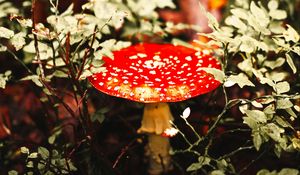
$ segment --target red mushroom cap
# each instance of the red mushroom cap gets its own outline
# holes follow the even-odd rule
[[[214,58],[208,50],[198,51],[183,46],[168,44],[154,44],[144,43],[142,44],[134,45],[114,52],[114,60],[107,57],[102,58],[105,62],[106,72],[98,73],[89,77],[89,80],[95,88],[107,94],[128,99],[135,101],[147,103],[158,102],[173,102],[185,100],[195,96],[209,92],[220,86],[220,82],[214,79],[213,75],[207,73],[200,68],[214,68],[221,69],[220,63]]]

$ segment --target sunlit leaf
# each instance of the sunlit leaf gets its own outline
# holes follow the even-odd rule
[[[8,175],[18,175],[18,172],[14,170],[12,170],[8,172]]]
[[[281,57],[278,58],[274,61],[272,61],[266,60],[264,63],[265,66],[270,68],[273,69],[277,68],[281,66],[285,63],[285,59]]]
[[[44,147],[40,147],[42,146],[38,147],[38,153],[40,154],[43,159],[45,159],[49,158],[49,154],[50,156],[48,149]]]
[[[14,36],[14,32],[13,31],[9,29],[4,27],[0,27],[0,38],[4,38],[8,39]]]
[[[247,10],[240,8],[234,8],[229,11],[235,16],[239,18],[247,20],[248,16],[249,16],[249,12]]]
[[[289,91],[290,90],[290,86],[288,82],[286,81],[282,82],[280,82],[275,85],[276,92],[279,94],[285,93]]]
[[[224,84],[225,87],[230,87],[230,85],[237,84],[238,84],[239,87],[242,88],[245,86],[255,86],[248,78],[245,74],[241,73],[237,75],[230,75],[226,80]]]
[[[270,137],[274,140],[279,142],[280,140],[281,142],[281,134],[284,133],[285,130],[282,128],[273,123],[270,123],[266,124],[266,125],[262,127],[262,130]]]
[[[278,8],[279,4],[277,0],[271,0],[268,2],[268,6],[269,10],[272,10],[270,11],[275,10]]]
[[[216,80],[222,83],[224,81],[225,77],[225,75],[223,71],[215,68],[201,68],[201,70],[203,70],[208,73],[212,74]]]
[[[295,65],[291,56],[289,56],[291,55],[287,53],[285,54],[287,61],[287,62],[295,75],[296,71],[297,73],[297,69]]]
[[[257,151],[259,150],[263,142],[262,138],[259,132],[255,132],[253,133],[252,134],[254,147],[255,147]]]
[[[265,113],[259,110],[246,110],[245,112],[247,116],[252,118],[261,123],[265,123],[267,122],[267,118]]]
[[[283,117],[276,116],[275,119],[276,122],[281,126],[285,128],[293,128],[292,125],[282,118]]]
[[[298,42],[300,37],[297,31],[291,26],[287,24],[287,29],[283,34],[284,37],[286,41],[289,41]]]
[[[243,117],[243,123],[247,125],[252,129],[254,130],[258,128],[259,126],[256,120],[251,117]]]
[[[278,20],[282,20],[286,18],[287,18],[287,14],[286,11],[282,10],[271,10],[269,13],[270,17],[272,17],[274,19]]]
[[[189,116],[191,112],[190,108],[188,106],[183,112],[181,116],[182,118],[187,119]]]
[[[11,42],[13,46],[14,46],[16,50],[18,50],[22,49],[25,44],[26,44],[25,39],[26,34],[22,32],[16,34],[11,38]]]
[[[280,175],[299,175],[299,170],[290,168],[284,168],[277,174]]]
[[[288,99],[281,99],[277,100],[276,106],[277,104],[277,109],[285,109],[293,107],[293,103]]]
[[[28,158],[32,158],[33,159],[38,157],[38,153],[36,152],[32,152],[34,153],[30,153],[30,156],[29,154]]]
[[[252,105],[257,108],[263,108],[263,105],[260,103],[254,100],[254,101],[251,102],[251,106]]]
[[[28,154],[29,154],[29,149],[26,147],[21,147],[20,149],[21,153]]]

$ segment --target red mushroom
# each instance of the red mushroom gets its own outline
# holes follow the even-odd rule
[[[107,94],[139,102],[145,103],[144,112],[141,126],[138,133],[148,133],[148,150],[150,162],[149,174],[158,174],[163,171],[163,167],[167,169],[170,167],[170,156],[168,152],[170,147],[169,140],[164,131],[170,130],[172,117],[168,104],[165,102],[173,102],[182,101],[198,95],[212,91],[220,85],[220,82],[214,79],[213,75],[206,72],[201,68],[214,68],[221,69],[220,63],[214,58],[208,50],[198,51],[183,46],[168,44],[154,44],[144,43],[131,46],[114,52],[114,60],[107,57],[102,58],[105,62],[106,72],[95,74],[88,79],[95,88]]]

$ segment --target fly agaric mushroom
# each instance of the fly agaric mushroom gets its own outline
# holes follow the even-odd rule
[[[169,44],[158,44],[142,43],[125,48],[118,51],[114,51],[114,60],[107,57],[102,58],[105,62],[104,66],[107,71],[89,76],[89,80],[95,88],[107,94],[139,102],[145,103],[143,118],[138,133],[148,133],[148,143],[147,147],[149,158],[149,174],[159,174],[170,167],[170,158],[169,151],[170,145],[168,136],[168,132],[172,127],[170,122],[173,118],[168,105],[166,102],[173,102],[182,101],[198,95],[210,92],[219,86],[220,82],[214,79],[213,75],[206,72],[201,68],[212,68],[221,69],[220,63],[214,58],[208,50],[197,51],[193,49],[182,46]]]

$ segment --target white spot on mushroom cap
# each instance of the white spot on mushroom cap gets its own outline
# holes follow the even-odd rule
[[[155,81],[161,82],[162,80],[159,78],[155,78]]]
[[[155,55],[153,58],[153,60],[157,61],[161,61],[161,59],[159,55]]]
[[[137,71],[138,69],[137,68],[133,66],[130,66],[128,67]]]
[[[209,55],[210,53],[210,51],[206,49],[205,49],[202,51],[204,55]]]
[[[183,70],[176,73],[179,75],[183,73],[185,72]]]
[[[149,73],[155,75],[156,73],[156,71],[155,70],[151,70],[150,72],[149,70]]]
[[[186,67],[188,67],[188,65],[189,64],[185,63],[181,66],[182,69]]]
[[[137,56],[141,57],[139,58],[143,58],[147,57],[147,54],[143,53],[137,53]]]
[[[199,51],[195,53],[195,56],[200,56],[201,54],[201,52]]]
[[[133,55],[128,58],[130,59],[137,59],[138,58],[137,55]]]
[[[114,89],[116,91],[117,91],[121,88],[119,86],[115,86]]]
[[[192,57],[191,56],[187,56],[186,58],[185,56],[185,60],[190,61],[192,61]]]
[[[110,75],[117,77],[119,75],[116,73],[110,72]]]

